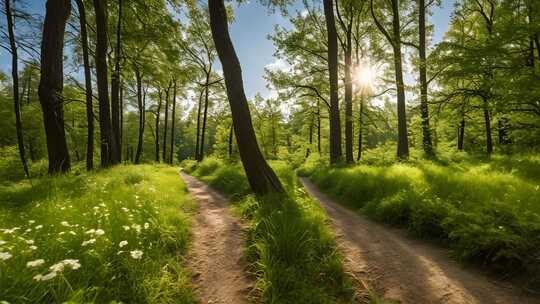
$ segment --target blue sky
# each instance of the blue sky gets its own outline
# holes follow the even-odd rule
[[[275,58],[273,57],[274,47],[271,42],[267,40],[267,36],[272,33],[275,25],[289,26],[288,20],[277,13],[271,13],[266,7],[261,5],[258,1],[252,0],[235,7],[235,21],[230,27],[230,32],[239,58],[242,66],[245,87],[248,97],[252,97],[258,92],[265,96],[270,95],[263,77],[265,66],[274,62]],[[430,22],[435,25],[433,41],[435,43],[441,40],[448,27],[451,14],[455,0],[442,0],[443,6],[434,9],[433,14],[430,18]],[[10,55],[4,50],[0,48],[0,69],[5,72],[9,72],[10,60]],[[40,12],[43,14],[45,0],[31,0],[30,9],[34,12]],[[292,10],[302,10],[299,0],[295,5],[291,6]],[[5,24],[5,17],[1,16],[2,19],[1,24]]]

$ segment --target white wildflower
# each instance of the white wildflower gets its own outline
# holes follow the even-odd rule
[[[25,242],[30,245],[34,244],[34,240],[26,240]]]
[[[130,229],[130,227],[125,225],[122,226],[125,231],[131,230]]]
[[[63,221],[62,220],[61,225],[66,227],[70,227],[70,225],[67,221]]]
[[[142,251],[138,250],[134,250],[129,252],[131,253],[130,254],[133,259],[140,259],[142,257],[143,253]]]
[[[125,207],[120,208],[123,209],[121,210],[127,213],[128,211],[129,213],[129,209]]]
[[[69,234],[75,235],[77,234],[73,231],[69,231]]]
[[[124,240],[125,241],[121,241],[119,244],[120,249],[121,248],[127,245],[128,243],[128,242]]]
[[[35,259],[37,260],[30,261],[26,263],[26,267],[29,268],[38,267],[44,264],[45,262],[45,260],[43,259]]]
[[[141,226],[137,224],[132,224],[131,227],[132,228],[135,230],[136,230],[137,233],[140,233],[141,231]]]
[[[34,228],[38,230],[43,228],[43,225],[38,225]]]
[[[28,223],[30,224],[34,224],[35,222],[35,220],[29,220]]]
[[[43,275],[39,274],[33,277],[34,280],[39,281],[46,281],[54,278],[58,274],[55,272],[50,272],[49,274]]]
[[[8,242],[1,240],[0,241],[0,246],[5,244]]]
[[[28,247],[30,248],[28,249],[32,250],[36,250],[37,248],[38,247],[33,245]]]
[[[96,230],[95,229],[91,229],[87,231],[86,230],[86,234],[94,234]]]
[[[144,225],[144,229],[148,229],[150,226],[151,225],[147,222],[145,222]]]
[[[95,232],[95,235],[100,236],[106,233],[105,232],[105,231],[101,229],[97,229]]]
[[[0,260],[7,260],[11,258],[13,256],[8,252],[0,252]]]
[[[85,246],[89,244],[94,244],[96,241],[97,240],[93,238],[87,241],[83,241],[82,246]]]

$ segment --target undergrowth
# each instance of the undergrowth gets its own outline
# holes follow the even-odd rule
[[[432,161],[414,159],[408,163],[379,164],[336,167],[330,167],[314,155],[299,169],[299,173],[308,177],[323,191],[340,202],[373,218],[389,224],[405,227],[418,236],[437,240],[448,245],[455,256],[464,261],[473,262],[505,275],[510,275],[522,282],[529,288],[538,289],[540,281],[540,176],[536,175],[540,167],[539,158],[531,156],[512,160],[504,156],[496,156],[489,160],[481,161],[462,156],[460,161],[447,162],[443,159]]]
[[[226,193],[234,202],[233,209],[249,223],[247,257],[257,278],[256,287],[263,302],[268,303],[351,303],[353,295],[351,284],[342,267],[340,255],[337,253],[335,239],[326,222],[325,214],[319,206],[309,199],[302,189],[298,188],[295,173],[285,162],[277,161],[270,163],[287,190],[288,195],[258,198],[250,194],[249,186],[241,165],[236,163],[228,164],[214,158],[208,158],[197,165],[190,161],[184,161],[183,166],[184,170]]]
[[[183,256],[186,252],[189,238],[187,211],[194,205],[186,196],[187,190],[178,177],[176,169],[158,166],[142,165],[138,166],[121,166],[92,173],[71,173],[64,176],[34,178],[31,185],[28,181],[4,181],[0,186],[0,300],[12,303],[117,303],[194,303],[189,276],[183,265]]]

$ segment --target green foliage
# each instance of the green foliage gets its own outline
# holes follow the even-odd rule
[[[518,167],[512,168],[511,161],[503,157],[495,157],[492,162],[480,163],[469,157],[462,162],[445,165],[424,160],[403,164],[377,165],[368,166],[362,165],[346,168],[332,168],[321,166],[314,166],[310,161],[301,169],[302,173],[309,176],[321,189],[339,201],[376,219],[389,224],[405,227],[418,236],[436,239],[448,244],[455,255],[464,260],[477,262],[494,270],[519,275],[526,274],[528,282],[532,287],[540,283],[538,275],[540,239],[540,180],[529,174],[540,167],[533,165],[537,157],[524,155],[523,160],[514,160]],[[522,162],[528,164],[529,168],[523,169]]]
[[[289,196],[273,196],[257,198],[249,194],[249,186],[240,164],[227,164],[216,159],[206,159],[191,173],[221,190],[234,199],[234,210],[249,221],[247,257],[257,277],[256,287],[265,303],[340,303],[352,301],[352,290],[349,280],[343,270],[340,257],[336,250],[334,236],[327,225],[324,211],[315,203],[298,187],[294,172],[284,161],[273,161],[271,165],[290,194]],[[213,168],[213,173],[208,169]]]
[[[75,302],[178,303],[195,303],[190,287],[190,277],[183,265],[183,259],[189,242],[188,217],[185,211],[192,208],[192,202],[185,196],[186,188],[179,180],[175,168],[145,166],[121,166],[91,174],[75,173],[57,177],[45,177],[33,180],[33,186],[26,182],[11,183],[0,188],[0,284],[0,299],[13,303]]]

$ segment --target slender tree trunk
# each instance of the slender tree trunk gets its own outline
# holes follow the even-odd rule
[[[174,150],[175,130],[176,110],[176,101],[177,83],[175,78],[173,81],[173,91],[172,106],[171,129],[170,150],[169,162],[172,166],[173,162]]]
[[[124,101],[123,97],[124,92],[124,88],[123,86],[124,84],[122,80],[120,80],[119,89],[119,107],[120,113],[119,134],[119,141],[118,148],[120,152],[119,154],[120,156],[119,161],[122,162],[121,153],[123,145],[123,135],[124,115]]]
[[[137,97],[139,116],[139,127],[137,148],[135,158],[134,160],[135,164],[139,164],[142,153],[143,147],[143,140],[145,124],[145,96],[143,96],[142,87],[142,77],[138,68],[135,68],[135,73],[137,85]]]
[[[163,151],[162,158],[164,163],[168,163],[167,156],[167,143],[168,123],[168,119],[169,99],[169,95],[172,84],[172,82],[170,82],[165,92],[165,108],[164,125],[163,146]]]
[[[66,22],[69,17],[71,9],[71,1],[65,0],[48,0],[46,4],[46,12],[44,21],[41,52],[41,76],[38,93],[43,113],[46,138],[49,162],[49,166],[48,170],[49,174],[62,173],[70,170],[70,159],[65,136],[63,102],[62,98],[63,84],[63,54],[64,34]]]
[[[487,98],[483,97],[483,110],[485,127],[486,139],[486,150],[488,157],[490,157],[493,151],[492,133],[491,126],[491,120],[489,110],[488,102]]]
[[[313,136],[314,118],[314,114],[312,111],[311,116],[309,128],[309,145],[307,149],[306,150],[306,156],[304,157],[308,158],[310,154],[312,145],[313,143]]]
[[[234,127],[232,121],[231,122],[231,123],[228,140],[228,158],[230,159],[232,158],[233,146],[233,131]]]
[[[116,32],[115,64],[114,70],[111,76],[111,97],[112,131],[112,135],[114,138],[114,143],[116,144],[115,151],[115,158],[119,163],[121,160],[121,151],[122,151],[120,135],[121,131],[120,118],[121,114],[120,113],[121,109],[120,104],[120,74],[121,30],[122,8],[122,0],[118,0],[118,16]]]
[[[326,22],[328,45],[328,63],[329,73],[330,95],[330,109],[329,113],[330,127],[330,162],[334,164],[340,161],[342,157],[341,136],[341,129],[338,94],[338,52],[337,35],[335,23],[333,0],[323,0],[325,18]]]
[[[158,89],[159,98],[158,105],[155,116],[155,160],[156,162],[160,162],[160,155],[159,136],[159,131],[160,115],[162,104],[162,93],[160,89]]]
[[[426,72],[427,67],[426,54],[426,28],[425,21],[426,15],[425,0],[419,0],[419,52],[420,66],[419,70],[420,74],[420,88],[421,92],[420,101],[420,108],[422,120],[423,144],[424,153],[428,156],[433,156],[434,152],[432,143],[430,126],[429,121],[428,98],[428,86]]]
[[[18,72],[18,59],[17,46],[15,40],[13,20],[13,16],[10,4],[12,0],[5,0],[5,11],[7,19],[8,32],[10,47],[12,58],[12,68],[13,90],[13,100],[15,116],[16,131],[19,155],[25,174],[28,178],[30,177],[25,152],[20,105],[19,85]]]
[[[76,2],[78,7],[80,27],[81,45],[83,56],[83,61],[85,80],[85,92],[86,108],[87,130],[86,164],[87,171],[91,171],[93,167],[94,139],[94,127],[93,106],[92,85],[90,65],[88,50],[87,25],[86,24],[86,12],[83,0],[77,0]]]
[[[401,35],[399,7],[399,0],[392,0],[393,22],[392,20],[393,28],[393,34],[394,38],[393,45],[394,58],[395,74],[397,90],[397,105],[398,127],[398,146],[397,153],[398,159],[407,159],[409,155],[406,113],[406,106],[404,86],[402,66]]]
[[[320,105],[320,101],[321,100],[317,99],[317,150],[319,154],[319,157],[321,154],[321,118]]]
[[[465,117],[465,113],[463,109],[462,108],[461,114],[461,118],[460,125],[458,131],[458,143],[457,147],[459,151],[463,151],[464,143],[465,125],[466,127]]]
[[[245,172],[250,185],[253,192],[259,195],[263,195],[271,193],[285,193],[284,188],[274,172],[268,165],[261,153],[257,141],[253,127],[247,99],[245,95],[240,64],[235,52],[232,42],[229,36],[226,9],[223,0],[209,0],[210,24],[213,39],[219,57],[222,64],[228,98],[231,110],[237,143]]]
[[[210,74],[207,74],[205,88],[205,99],[204,106],[203,121],[202,125],[200,145],[199,154],[199,161],[202,161],[204,157],[204,149],[206,129],[207,117],[208,108],[209,104],[209,80]]]
[[[363,114],[364,100],[362,95],[360,102],[359,116],[358,127],[358,144],[357,161],[360,161],[362,156],[362,152],[363,146],[362,142],[363,140],[362,134],[363,126]]]
[[[346,159],[347,163],[354,163],[353,148],[353,121],[352,98],[352,77],[351,73],[352,67],[352,43],[351,32],[347,31],[347,37],[346,48],[344,52],[345,60],[345,94],[344,98],[345,102],[345,143]]]
[[[107,18],[106,14],[107,4],[107,0],[94,0],[94,4],[96,19],[96,54],[95,58],[97,83],[99,103],[100,141],[101,139],[101,167],[107,167],[118,162],[115,139],[112,130],[110,105],[109,101],[108,90],[107,50],[108,46],[107,29]]]
[[[202,100],[204,92],[202,89],[199,96],[198,109],[197,113],[196,140],[195,155],[195,159],[200,162],[200,125],[202,106]]]

